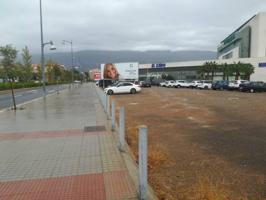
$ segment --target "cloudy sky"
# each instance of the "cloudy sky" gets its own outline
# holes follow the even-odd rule
[[[53,40],[59,51],[66,51],[70,48],[62,45],[62,40],[73,40],[75,50],[142,50],[207,50],[216,51],[217,44],[243,23],[255,14],[259,12],[266,11],[266,0],[213,0],[42,0],[43,6],[43,18],[44,38],[45,42]],[[19,50],[27,45],[33,53],[40,53],[40,33],[39,0],[0,0],[0,45],[11,44]]]

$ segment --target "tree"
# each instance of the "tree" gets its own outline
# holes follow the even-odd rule
[[[59,80],[62,80],[63,78],[63,73],[64,69],[57,63],[52,60],[48,60],[46,64],[47,74],[47,78],[48,82],[55,82]]]
[[[215,61],[213,63],[211,60],[210,64],[211,76],[212,82],[214,80],[214,76],[217,71],[218,67]]]
[[[175,78],[171,75],[168,74],[165,78],[165,80],[175,80]]]
[[[6,77],[4,68],[1,66],[0,67],[0,79],[5,79]]]
[[[206,76],[208,81],[210,78],[209,76],[211,71],[211,62],[205,62],[204,65],[205,70],[204,71],[208,74]]]
[[[62,74],[62,79],[61,80],[65,82],[70,82],[72,79],[72,72],[69,70],[64,70]]]
[[[14,79],[16,76],[15,63],[14,63],[16,59],[18,51],[10,45],[5,45],[7,46],[1,46],[0,49],[0,53],[3,57],[1,64],[3,65],[4,69],[5,72],[7,77],[10,82],[11,89],[12,93],[13,104],[14,106],[14,110],[16,110],[16,105],[14,93],[13,89],[13,85]]]
[[[22,64],[23,70],[23,79],[24,79],[23,81],[27,82],[31,81],[33,77],[32,60],[32,56],[30,54],[29,50],[27,46],[26,45],[24,49],[22,49],[22,53],[23,65]]]
[[[221,64],[219,67],[219,71],[222,72],[223,76],[223,80],[226,80],[227,76],[228,67],[229,67],[227,63],[223,63],[225,64]]]
[[[254,66],[252,64],[248,63],[247,64],[243,64],[243,67],[241,73],[242,71],[244,75],[244,79],[249,80],[250,80],[250,75],[254,73]]]
[[[201,66],[200,65],[197,71],[198,75],[199,73],[200,79],[201,79],[205,80],[205,64]]]

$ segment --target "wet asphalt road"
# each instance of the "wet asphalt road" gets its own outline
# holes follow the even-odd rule
[[[39,88],[32,88],[26,89],[22,91],[16,91],[15,93],[15,97],[16,103],[17,105],[43,96],[43,91],[42,87],[37,87]],[[14,106],[13,105],[11,90],[9,93],[5,94],[0,94],[0,110]],[[59,90],[62,90],[68,88],[68,85],[61,85],[59,86],[54,85],[50,86],[46,86],[46,89],[47,95],[50,94],[55,93]]]

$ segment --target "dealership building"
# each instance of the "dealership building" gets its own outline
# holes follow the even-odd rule
[[[204,60],[196,61],[176,62],[163,63],[143,64],[139,64],[139,79],[145,79],[151,77],[160,78],[163,74],[172,76],[176,79],[188,80],[197,79],[200,77],[196,70],[207,62],[215,62],[218,64],[225,64],[223,63],[231,64],[240,62],[243,63],[249,63],[253,65],[255,69],[253,74],[251,75],[250,80],[255,81],[266,81],[266,12],[262,12],[255,15],[238,28],[221,42],[218,46],[217,51],[217,60]],[[217,76],[216,79],[221,79],[221,77]]]

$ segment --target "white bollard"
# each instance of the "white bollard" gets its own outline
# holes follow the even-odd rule
[[[106,107],[107,103],[107,96],[104,92],[103,94],[103,105],[105,113],[107,110],[107,105]]]
[[[121,107],[120,110],[119,126],[119,145],[118,147],[121,152],[125,151],[124,150],[125,140],[125,111],[124,107]]]
[[[110,100],[110,96],[108,95],[106,95],[107,99],[106,101],[107,113],[107,119],[110,119],[110,103],[109,105]]]
[[[112,109],[111,113],[112,111],[111,115],[112,127],[112,131],[116,130],[115,129],[115,115],[116,105],[114,99],[112,102]]]
[[[148,184],[147,177],[147,169],[148,171],[147,162],[148,158],[147,133],[147,127],[145,126],[141,126],[139,129],[139,184],[140,200],[147,200],[147,182]]]

